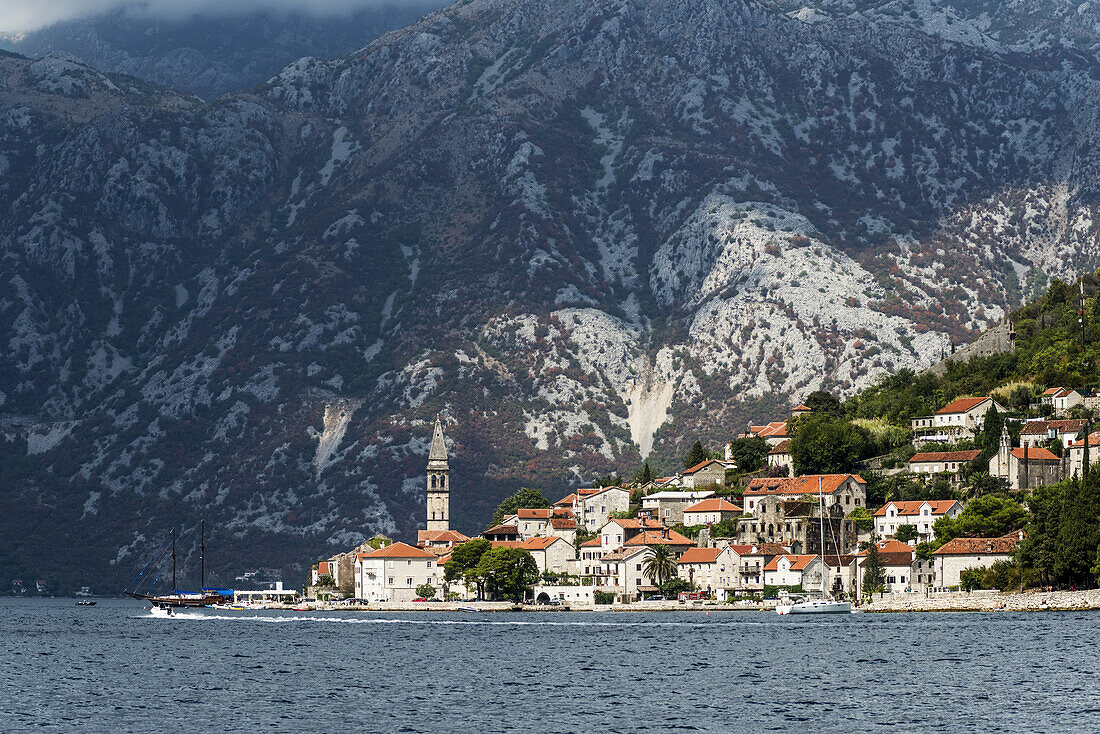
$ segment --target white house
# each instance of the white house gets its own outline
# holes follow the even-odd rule
[[[434,554],[401,542],[397,542],[374,551],[358,554],[355,566],[355,597],[372,601],[387,601],[406,602],[416,598],[416,587],[430,583],[438,589],[443,577],[443,573],[437,562],[439,558]]]
[[[962,512],[963,506],[957,500],[930,500],[926,501],[892,501],[873,513],[876,534],[882,537],[892,537],[901,525],[912,525],[916,527],[919,542],[930,540],[933,534],[933,524],[941,517],[955,518]]]
[[[914,434],[914,443],[918,445],[929,442],[938,442],[953,443],[961,439],[974,438],[983,425],[985,415],[991,408],[996,407],[998,411],[1003,413],[1005,408],[988,396],[956,399],[936,412],[933,416],[918,417],[912,420],[912,427]]]
[[[600,544],[605,553],[618,549],[632,537],[646,530],[660,531],[664,526],[656,520],[650,519],[623,518],[609,520],[600,530]]]
[[[909,472],[928,475],[943,474],[955,474],[980,455],[981,450],[965,450],[963,451],[927,452],[916,453],[908,462]]]
[[[996,561],[1011,560],[1020,542],[1025,536],[1022,530],[997,538],[955,538],[932,553],[933,562],[934,586],[935,590],[945,590],[960,586],[962,571],[968,568],[991,567]]]
[[[793,462],[789,452],[790,440],[784,440],[772,447],[767,456],[768,467],[786,469],[788,474],[792,473],[793,469]]]
[[[1066,420],[1032,420],[1025,422],[1020,434],[1020,442],[1022,446],[1037,447],[1043,446],[1053,440],[1058,440],[1065,446],[1080,440],[1086,423],[1085,419],[1070,419]]]
[[[1044,405],[1048,405],[1052,407],[1054,413],[1059,416],[1064,415],[1071,407],[1084,404],[1084,396],[1076,390],[1062,387],[1054,387],[1046,390],[1040,396],[1040,403]]]
[[[540,536],[521,541],[493,541],[493,547],[512,547],[527,550],[533,557],[540,573],[548,572],[559,573],[574,573],[576,566],[576,554],[574,546],[558,536]]]
[[[1085,437],[1083,431],[1081,438],[1066,448],[1065,472],[1067,477],[1080,476],[1083,472],[1085,445]],[[1093,432],[1088,437],[1089,465],[1091,466],[1100,461],[1100,432]]]
[[[912,579],[912,567],[914,556],[913,549],[907,544],[894,540],[878,541],[879,554],[884,566],[885,578],[885,593],[901,593],[910,592],[915,590]],[[863,551],[858,554],[856,566],[856,588],[862,592],[865,575],[865,566],[869,551]]]
[[[763,568],[763,579],[765,585],[786,587],[799,586],[805,591],[809,592],[820,589],[822,578],[822,563],[820,557],[816,555],[796,555],[787,554],[774,556]]]
[[[742,508],[722,498],[712,497],[701,501],[686,508],[683,514],[683,522],[684,526],[709,525],[739,517],[742,513]]]
[[[763,438],[769,445],[773,446],[777,445],[790,438],[787,428],[787,421],[780,421],[778,422],[771,422],[765,425],[750,425],[748,433],[746,436]]]

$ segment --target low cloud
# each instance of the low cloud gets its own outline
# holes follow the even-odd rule
[[[425,4],[425,0],[228,0],[112,0],[0,0],[0,31],[12,33],[29,32],[58,22],[122,12],[129,16],[176,20],[196,15],[242,15],[255,11],[309,14],[319,16],[340,16],[371,7],[407,5],[416,6]]]

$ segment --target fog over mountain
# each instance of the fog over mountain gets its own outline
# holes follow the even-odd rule
[[[806,12],[752,0],[466,0],[338,58],[295,60],[259,86],[206,102],[55,54],[34,60],[0,56],[0,365],[0,576],[49,577],[63,553],[71,569],[59,582],[121,579],[168,526],[204,517],[225,569],[277,564],[292,569],[379,531],[410,538],[424,515],[424,466],[433,419],[441,412],[452,442],[452,525],[476,533],[501,498],[522,484],[555,492],[604,472],[634,469],[645,456],[666,471],[696,438],[717,445],[752,421],[780,416],[818,386],[847,396],[887,370],[928,365],[1048,283],[1100,265],[1100,87],[1081,42],[1008,49],[916,22],[933,3],[898,3],[898,13]],[[1066,28],[1062,4],[1051,2],[1045,28]]]

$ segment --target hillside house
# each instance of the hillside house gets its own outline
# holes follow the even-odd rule
[[[1085,400],[1084,396],[1075,389],[1060,387],[1046,389],[1040,396],[1040,404],[1051,408],[1055,416],[1064,416],[1072,407],[1084,404]]]
[[[654,551],[646,546],[622,548],[605,555],[602,561],[604,567],[603,574],[606,583],[621,602],[626,603],[639,600],[646,594],[656,593],[657,589],[652,580],[644,572],[646,562],[654,556]]]
[[[712,485],[722,486],[725,482],[726,463],[718,460],[712,459],[700,463],[683,471],[681,475],[681,485],[689,490]]]
[[[791,548],[775,543],[748,544],[736,544],[730,547],[739,557],[738,573],[739,591],[746,592],[762,591],[764,586],[764,569],[773,558],[780,555],[791,555]]]
[[[857,507],[865,506],[866,484],[859,475],[811,475],[789,478],[758,478],[751,481],[742,498],[745,515],[739,519],[736,540],[743,544],[780,543],[790,547],[794,554],[822,553],[818,491],[820,487],[824,508],[825,551],[846,553],[857,545],[858,529],[846,516]]]
[[[694,540],[672,530],[664,529],[662,530],[649,530],[638,533],[624,543],[625,548],[644,546],[653,547],[660,545],[668,546],[674,557],[678,559],[691,548],[695,546]]]
[[[683,521],[684,526],[711,525],[726,520],[738,518],[742,513],[742,508],[722,498],[712,497],[701,501],[690,506],[684,510]]]
[[[934,522],[942,517],[956,518],[964,508],[957,500],[929,500],[927,501],[892,501],[873,513],[876,535],[891,539],[901,525],[915,525],[918,535],[917,543],[932,540]]]
[[[408,602],[417,597],[416,588],[424,583],[438,587],[444,575],[438,563],[438,556],[428,551],[401,542],[397,542],[374,551],[358,554],[355,566],[355,597],[372,601]]]
[[[745,437],[756,437],[763,438],[769,445],[774,446],[790,438],[787,428],[787,421],[781,421],[779,422],[771,422],[765,425],[750,425],[749,430]]]
[[[645,530],[650,531],[659,531],[663,529],[663,525],[657,520],[646,518],[610,519],[599,531],[601,546],[606,553],[620,548],[631,538]]]
[[[594,532],[603,526],[608,520],[611,513],[628,511],[630,502],[630,491],[621,487],[606,487],[593,492],[578,496],[576,515],[578,524],[583,526],[588,532]]]
[[[961,572],[967,568],[990,567],[997,561],[1010,561],[1018,546],[1025,536],[1022,530],[997,538],[955,538],[932,553],[933,561],[934,589],[940,591],[944,591],[959,587],[961,583]]]
[[[1021,429],[1020,442],[1022,446],[1037,447],[1044,446],[1052,441],[1057,440],[1065,446],[1082,439],[1086,422],[1084,419],[1069,419],[1065,420],[1037,420],[1027,421]]]
[[[453,530],[419,530],[417,546],[425,550],[441,555],[455,546],[470,540],[468,536]]]
[[[512,524],[501,524],[488,529],[481,533],[481,537],[493,541],[515,541],[519,540],[519,533],[516,526],[513,522]]]
[[[963,439],[973,439],[981,429],[986,413],[995,406],[1002,413],[1006,410],[992,398],[986,396],[956,399],[936,412],[933,416],[926,416],[912,419],[911,424],[914,435],[914,444],[918,446],[930,442],[954,443]]]
[[[966,450],[964,451],[927,452],[916,453],[908,462],[908,469],[911,473],[928,475],[947,474],[956,474],[980,455],[981,450]]]
[[[673,491],[669,490],[655,493],[642,498],[642,509],[665,524],[670,525],[682,523],[684,519],[684,510],[701,500],[713,496],[713,491]]]
[[[1064,464],[1066,477],[1081,476],[1083,472],[1086,445],[1084,432],[1082,432],[1081,439],[1066,447]],[[1100,432],[1093,432],[1088,436],[1089,466],[1095,465],[1100,459]]]
[[[793,462],[789,451],[790,439],[785,439],[771,448],[766,458],[769,467],[776,468],[785,469],[788,475],[793,473]]]

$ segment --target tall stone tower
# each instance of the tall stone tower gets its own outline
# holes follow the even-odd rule
[[[426,530],[431,531],[449,531],[449,465],[443,430],[439,417],[437,415],[427,465],[427,515]]]

